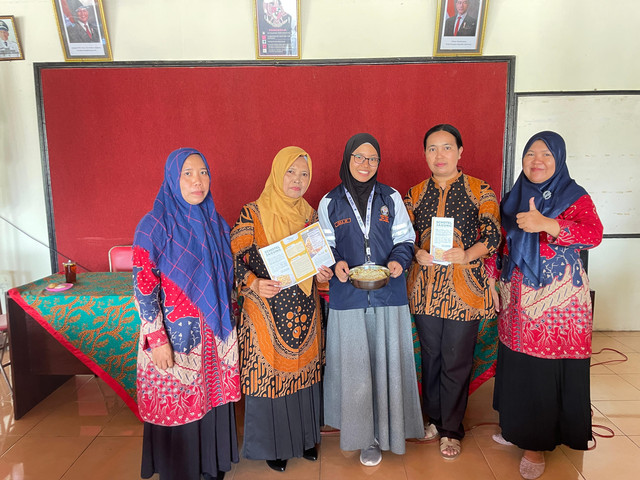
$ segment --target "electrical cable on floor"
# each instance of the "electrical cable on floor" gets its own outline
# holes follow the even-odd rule
[[[591,450],[595,449],[597,445],[597,441],[596,437],[605,438],[613,438],[615,434],[612,428],[603,425],[592,424],[592,429],[593,445],[586,450]],[[592,357],[606,351],[610,351],[619,354],[622,358],[608,360],[591,364],[590,367],[602,365],[616,365],[628,361],[628,356],[617,350],[606,347],[598,351],[592,353]],[[593,404],[591,407],[591,417],[594,417]],[[605,433],[596,432],[596,429],[604,430]]]
[[[609,427],[597,424],[592,424],[592,435],[593,445],[586,450],[592,450],[596,448],[597,444],[596,437],[605,438],[612,438],[615,436],[615,432]],[[622,358],[613,359],[591,364],[590,367],[601,365],[614,365],[626,362],[628,358],[625,354],[617,350],[606,347],[597,352],[593,352],[592,355],[597,355],[605,351],[611,351],[619,354]],[[468,432],[476,428],[483,426],[499,426],[498,422],[483,422],[474,425],[464,431]],[[410,439],[405,440],[409,443],[427,444],[432,443],[436,440]],[[595,416],[591,405],[591,417]],[[596,431],[596,429],[604,431],[604,433]]]

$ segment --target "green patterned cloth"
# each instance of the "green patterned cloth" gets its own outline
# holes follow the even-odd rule
[[[58,292],[46,291],[48,284],[65,282],[62,274],[55,274],[12,290],[10,294],[25,310],[62,344],[115,390],[136,414],[136,361],[140,322],[133,298],[132,277],[131,272],[117,273],[93,272],[78,274],[76,283],[69,290]]]

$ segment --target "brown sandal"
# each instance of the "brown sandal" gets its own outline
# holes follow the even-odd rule
[[[461,444],[460,440],[447,437],[441,437],[440,442],[440,451],[441,455],[444,459],[451,460],[455,459],[460,455],[461,451]],[[455,453],[449,453],[449,451],[453,451]]]

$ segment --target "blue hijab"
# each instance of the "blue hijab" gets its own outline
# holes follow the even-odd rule
[[[218,338],[226,339],[234,326],[230,304],[230,294],[233,282],[233,259],[230,247],[229,225],[217,212],[210,191],[199,205],[191,205],[184,200],[180,187],[181,168],[188,156],[195,154],[200,155],[209,173],[209,167],[204,156],[195,149],[182,148],[170,153],[165,166],[165,177],[155,200],[153,209],[143,217],[136,230],[133,244],[147,250],[151,261],[155,263],[158,269],[180,288],[202,313],[207,324]]]
[[[505,229],[509,254],[508,262],[503,268],[502,278],[510,281],[515,265],[519,267],[529,284],[538,287],[551,282],[552,278],[542,274],[542,264],[540,256],[539,233],[528,233],[520,229],[517,224],[516,215],[521,212],[529,211],[529,198],[534,197],[537,210],[543,215],[550,218],[555,218],[569,207],[578,199],[587,193],[585,189],[579,185],[570,177],[566,163],[566,148],[564,140],[559,134],[549,131],[543,131],[532,136],[524,147],[523,158],[534,142],[541,139],[551,152],[555,160],[555,171],[551,178],[541,183],[536,184],[530,181],[522,171],[512,190],[506,194],[501,203],[502,226]]]

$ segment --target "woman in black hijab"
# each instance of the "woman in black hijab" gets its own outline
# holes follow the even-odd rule
[[[424,436],[417,386],[410,318],[404,272],[411,262],[415,235],[401,196],[395,189],[377,182],[377,171],[381,160],[379,144],[373,136],[363,133],[354,136],[347,142],[340,171],[341,183],[321,200],[318,211],[321,226],[336,260],[335,275],[330,281],[330,307],[327,331],[324,385],[325,423],[341,430],[340,445],[343,450],[361,450],[360,461],[365,466],[376,466],[382,459],[381,450],[390,450],[397,454],[405,453],[405,439]],[[392,274],[389,283],[381,289],[369,291],[357,289],[348,281],[349,269],[367,262],[386,266]]]

